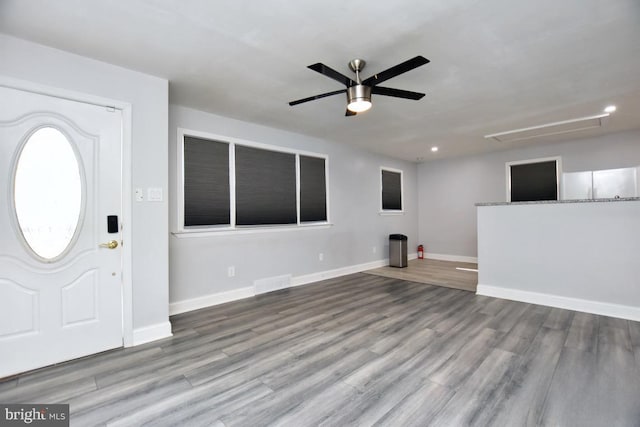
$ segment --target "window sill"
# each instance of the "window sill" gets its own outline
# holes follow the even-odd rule
[[[403,211],[380,211],[379,214],[381,216],[396,216],[403,215],[406,213]]]
[[[294,231],[313,230],[330,228],[334,225],[330,223],[317,223],[315,224],[310,224],[287,226],[274,226],[235,228],[211,229],[203,229],[187,230],[170,233],[178,239],[188,238],[195,238],[220,236],[243,235],[250,234],[273,233],[287,232]]]

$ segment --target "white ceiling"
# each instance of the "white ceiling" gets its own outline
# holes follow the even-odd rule
[[[369,1],[355,0],[294,1],[131,0],[0,0],[0,32],[168,79],[171,102],[230,117],[357,146],[395,157],[414,161],[499,150],[516,146],[553,142],[548,138],[508,144],[484,139],[482,135],[600,113],[607,104],[617,104],[618,110],[603,129],[571,135],[575,137],[640,128],[640,0],[437,0]],[[339,95],[291,107],[288,101],[343,88],[340,84],[305,67],[319,61],[350,77],[347,61],[356,57],[367,60],[364,78],[417,55],[423,55],[432,62],[386,82],[383,86],[428,93],[420,102],[373,95],[373,109],[355,117],[344,117],[346,97]],[[434,145],[441,147],[436,155],[429,150]]]

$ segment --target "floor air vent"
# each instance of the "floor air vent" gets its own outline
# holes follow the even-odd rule
[[[260,279],[254,281],[254,289],[256,295],[274,291],[287,288],[291,286],[291,275],[284,275],[282,276],[277,276],[268,278]]]

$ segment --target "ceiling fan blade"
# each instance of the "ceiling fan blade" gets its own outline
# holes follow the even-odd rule
[[[352,111],[348,109],[346,109],[345,117],[346,116],[353,116],[357,115],[357,113]]]
[[[362,84],[370,86],[376,85],[394,77],[430,62],[429,60],[419,55],[406,61],[365,79]]]
[[[289,102],[289,105],[292,106],[322,98],[346,92],[346,89],[341,89],[343,90],[339,90],[321,94],[302,99],[297,100]]]
[[[418,100],[425,96],[425,94],[421,93],[403,90],[391,88],[376,86],[372,86],[372,93],[375,94],[395,97],[414,100]]]
[[[339,82],[348,87],[354,86],[356,84],[353,80],[348,77],[344,75],[321,63],[317,63],[308,66],[308,68],[322,74]]]

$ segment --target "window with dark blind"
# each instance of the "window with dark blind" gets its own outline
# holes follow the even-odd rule
[[[318,222],[327,220],[326,197],[326,174],[325,159],[322,158],[300,155],[299,161],[300,165],[300,222]]]
[[[229,153],[229,144],[225,143],[188,136],[184,136],[184,226],[220,225],[230,225]]]
[[[511,198],[511,202],[527,201],[558,200],[558,185],[557,164],[557,160],[550,160],[537,162],[514,164],[509,165],[510,178]]]
[[[236,225],[297,224],[296,192],[296,177],[295,154],[279,152],[244,146],[236,145],[235,150],[236,204]]]
[[[402,211],[402,172],[382,169],[381,173],[382,187],[382,211]]]
[[[213,135],[209,139],[200,132],[197,137],[180,130],[180,145],[183,170],[178,175],[179,183],[178,202],[182,208],[178,213],[178,232],[220,231],[263,226],[291,226],[312,225],[329,222],[327,183],[328,179],[327,158],[320,154],[301,154],[292,150],[282,149],[261,144],[240,143]]]

